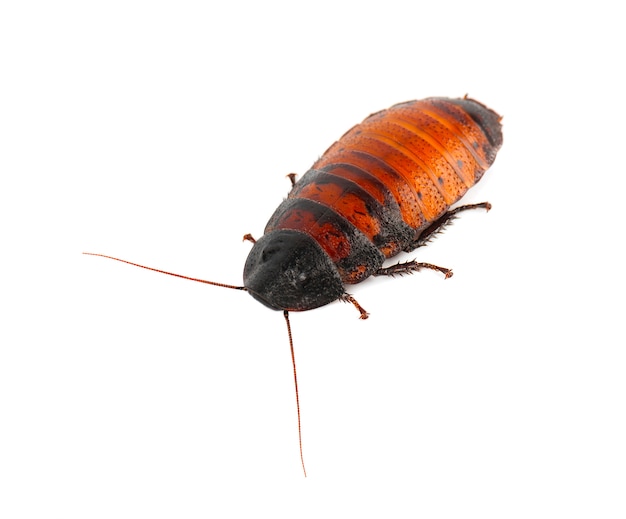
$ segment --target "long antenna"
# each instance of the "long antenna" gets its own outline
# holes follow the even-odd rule
[[[124,263],[156,272],[194,281],[211,285],[227,288],[247,291],[246,287],[242,286],[236,286],[222,283],[214,282],[177,274],[170,272],[138,264],[128,261],[110,256],[102,254],[91,253],[87,252],[83,252],[83,254],[88,255],[101,257],[110,259]]]
[[[287,310],[284,310],[284,317],[286,322],[287,328],[292,359],[294,377],[297,411],[299,445],[302,468],[306,478],[306,471],[303,456],[302,442],[301,425],[300,407],[299,400],[297,376],[293,343],[292,334]]]
[[[134,266],[160,273],[180,278],[207,284],[227,288],[247,291],[246,286],[238,286],[221,283],[199,279],[170,272],[142,265],[114,257],[102,254],[83,252],[86,255],[96,256],[114,260]],[[304,463],[302,444],[301,422],[299,398],[297,377],[292,334],[287,310],[284,310],[284,317],[286,322],[291,353],[294,377],[297,411],[298,428],[299,446],[301,462],[305,478],[306,476],[306,471]]]

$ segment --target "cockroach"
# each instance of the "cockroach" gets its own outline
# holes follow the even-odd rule
[[[415,260],[384,267],[383,262],[401,252],[409,252],[425,245],[464,211],[479,208],[489,210],[492,206],[487,202],[451,207],[478,181],[492,164],[502,143],[501,116],[481,103],[466,96],[458,99],[434,98],[401,103],[371,115],[347,132],[329,148],[296,183],[294,174],[289,174],[292,186],[287,198],[277,208],[267,224],[263,236],[256,241],[249,233],[243,238],[254,243],[244,266],[242,287],[183,276],[100,254],[84,253],[112,259],[150,270],[212,285],[245,291],[265,306],[283,313],[286,323],[294,374],[300,458],[305,477],[297,376],[289,312],[311,310],[338,300],[354,304],[362,320],[369,315],[346,289],[346,285],[359,283],[370,277],[411,273],[424,269],[439,271],[447,278],[453,276],[450,269]]]

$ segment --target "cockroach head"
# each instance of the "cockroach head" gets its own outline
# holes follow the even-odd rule
[[[255,243],[246,261],[244,269],[244,285],[248,292],[256,299],[270,308],[277,310],[302,311],[323,306],[339,298],[344,292],[343,284],[334,263],[313,238],[301,232],[289,230],[274,230],[265,235]]]

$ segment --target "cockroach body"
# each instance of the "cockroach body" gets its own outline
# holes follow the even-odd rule
[[[274,310],[301,311],[313,309],[347,296],[343,286],[361,282],[370,276],[396,273],[400,267],[381,268],[385,260],[403,251],[410,251],[424,244],[431,235],[445,226],[458,213],[448,211],[481,177],[494,160],[502,141],[500,116],[472,99],[431,98],[399,104],[370,116],[334,143],[303,177],[295,183],[288,197],[277,209],[267,224],[263,237],[254,244],[244,267],[244,286],[253,297]],[[406,270],[435,267],[424,263],[404,266]],[[488,203],[476,206],[489,208]]]

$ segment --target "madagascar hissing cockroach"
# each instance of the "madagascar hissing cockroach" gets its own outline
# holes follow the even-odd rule
[[[415,272],[423,268],[439,271],[447,278],[453,274],[451,270],[427,263],[412,261],[384,267],[383,262],[403,251],[408,252],[424,245],[463,211],[478,208],[491,209],[488,202],[460,206],[450,209],[481,177],[493,162],[502,143],[501,116],[468,96],[460,99],[436,98],[401,103],[373,114],[347,132],[325,152],[296,183],[294,174],[289,174],[292,185],[288,198],[281,203],[267,223],[264,234],[258,241],[248,234],[243,237],[254,243],[244,266],[242,287],[187,277],[99,254],[85,253],[113,259],[151,270],[213,285],[245,291],[269,308],[282,311],[286,322],[294,372],[301,463],[305,474],[300,423],[300,410],[293,344],[288,312],[314,309],[337,300],[350,302],[359,310],[362,320],[369,315],[346,290],[345,285],[358,283],[371,276],[391,275]]]

